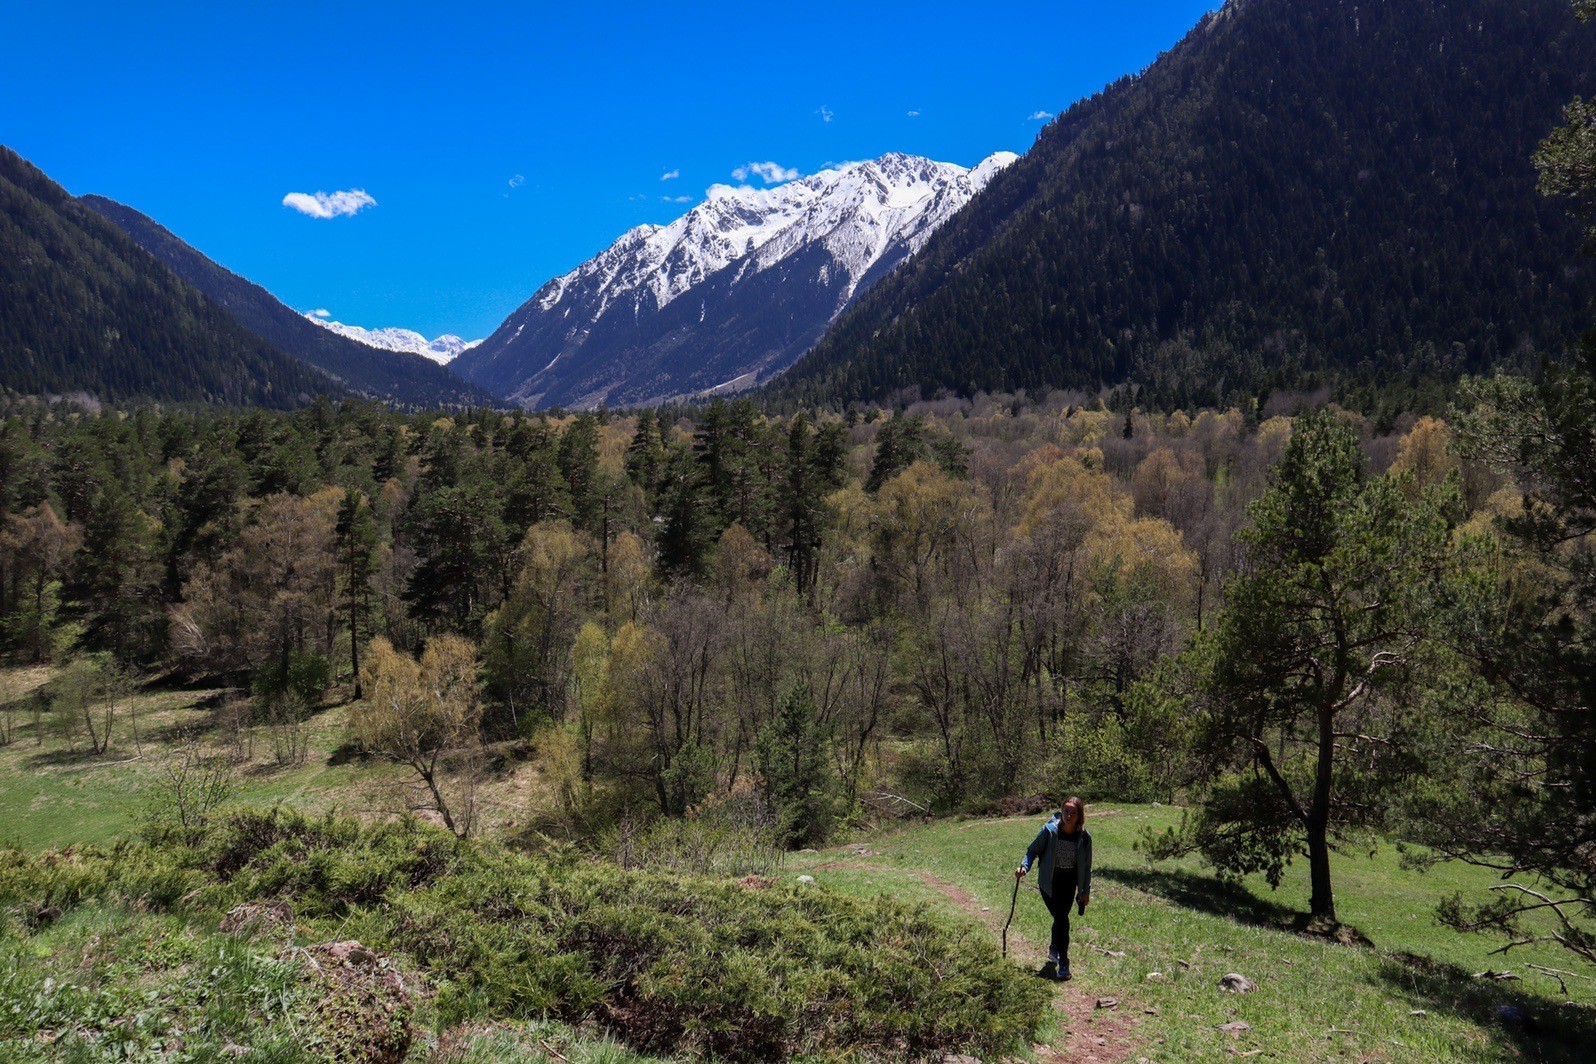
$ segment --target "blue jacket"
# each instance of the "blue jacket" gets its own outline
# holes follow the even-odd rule
[[[1035,861],[1040,860],[1039,886],[1042,893],[1052,896],[1052,876],[1054,860],[1054,847],[1060,821],[1059,814],[1054,814],[1043,826],[1027,850],[1020,864],[1021,868],[1028,872]],[[1090,834],[1083,828],[1080,833],[1077,867],[1078,898],[1083,902],[1089,898],[1092,868],[1092,842]]]

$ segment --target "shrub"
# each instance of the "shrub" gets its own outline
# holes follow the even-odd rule
[[[364,828],[346,820],[273,812],[236,814],[219,823],[204,842],[185,842],[179,835],[118,849],[30,856],[0,852],[0,902],[49,895],[66,907],[92,899],[162,909],[213,929],[220,914],[243,902],[288,901],[307,937],[355,939],[425,973],[436,989],[434,1007],[443,1022],[554,1020],[575,1024],[596,1020],[636,1049],[742,1060],[781,1059],[799,1054],[902,1060],[961,1051],[993,1056],[1023,1049],[1044,1016],[1050,990],[1003,960],[985,933],[972,925],[951,926],[891,899],[856,900],[817,887],[781,886],[675,874],[660,865],[628,869],[609,862],[579,861],[569,849],[545,858],[462,839],[411,820]],[[721,810],[710,814],[735,825],[737,813]]]
[[[795,849],[820,843],[830,834],[836,818],[837,798],[829,759],[827,738],[810,694],[802,688],[795,688],[787,694],[771,722],[760,735],[755,750],[755,760],[766,796],[779,814],[784,841]]]
[[[605,850],[621,867],[661,869],[676,873],[691,873],[738,877],[768,874],[781,865],[783,834],[779,816],[766,802],[753,795],[724,795],[708,800],[681,818],[663,818],[644,825],[624,820],[609,834]]]
[[[1075,714],[1057,731],[1050,744],[1046,773],[1046,789],[1059,795],[1077,795],[1089,801],[1104,800],[1143,802],[1168,799],[1164,783],[1157,779],[1145,754],[1132,745],[1124,725],[1110,713],[1093,719],[1085,714]]]

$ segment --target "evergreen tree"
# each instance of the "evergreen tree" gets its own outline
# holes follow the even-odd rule
[[[1404,731],[1416,723],[1398,708],[1431,649],[1447,573],[1449,524],[1438,499],[1408,490],[1395,477],[1366,478],[1356,435],[1330,413],[1299,420],[1267,492],[1251,507],[1253,525],[1242,533],[1248,564],[1226,590],[1226,608],[1203,651],[1199,690],[1208,712],[1202,765],[1210,786],[1189,840],[1226,874],[1262,872],[1276,885],[1293,853],[1307,850],[1311,887],[1310,916],[1332,925],[1336,919],[1329,850],[1334,836],[1352,824],[1378,825],[1398,785],[1410,782],[1413,765],[1404,761]]]
[[[787,477],[783,499],[783,508],[785,512],[788,568],[792,571],[795,586],[803,593],[812,587],[816,570],[816,557],[820,546],[817,497],[812,457],[809,425],[802,415],[792,419],[788,434],[786,454]]]
[[[676,447],[666,458],[659,496],[659,521],[656,539],[659,571],[669,577],[698,575],[703,572],[706,555],[714,539],[713,517],[707,512],[703,469],[691,451]]]
[[[883,424],[877,432],[875,452],[869,474],[865,483],[865,490],[874,494],[886,482],[899,474],[915,461],[925,456],[925,428],[923,418],[917,416],[895,417]]]
[[[794,849],[819,843],[829,835],[834,818],[833,778],[826,754],[827,739],[811,695],[801,688],[793,688],[782,701],[774,718],[761,734],[756,746],[756,761],[765,795],[781,817],[785,842]]]
[[[337,524],[337,547],[344,588],[341,604],[348,623],[351,667],[354,678],[354,696],[357,700],[363,696],[359,652],[362,629],[370,612],[371,581],[375,571],[375,552],[378,544],[377,529],[365,496],[361,493],[348,489],[340,506]]]
[[[596,533],[600,524],[602,502],[598,483],[599,469],[598,424],[593,415],[585,413],[576,417],[561,435],[558,450],[558,467],[567,485],[570,520],[574,526],[585,531]]]
[[[651,495],[657,488],[665,453],[659,419],[653,410],[645,408],[638,415],[636,429],[628,448],[625,460],[625,467],[628,477],[644,491],[645,495]]]
[[[148,661],[160,645],[158,599],[154,593],[158,575],[155,563],[154,525],[121,486],[112,481],[99,492],[85,521],[83,545],[68,586],[84,630],[84,643],[93,649],[110,651],[120,662]]]

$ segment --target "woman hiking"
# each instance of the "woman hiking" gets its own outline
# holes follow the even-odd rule
[[[1025,876],[1034,862],[1040,862],[1039,885],[1043,900],[1053,919],[1048,960],[1038,975],[1064,981],[1071,978],[1068,955],[1069,941],[1069,911],[1072,903],[1077,905],[1079,914],[1083,914],[1089,902],[1092,864],[1092,842],[1090,834],[1084,828],[1084,804],[1079,797],[1070,797],[1060,811],[1046,822],[1030,845],[1015,872],[1016,881]]]

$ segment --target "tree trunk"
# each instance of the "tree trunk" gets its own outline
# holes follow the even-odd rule
[[[351,662],[354,684],[353,698],[358,701],[363,697],[360,669],[358,643],[358,624],[359,602],[353,587],[351,587],[350,608],[350,634]],[[352,568],[351,580],[354,576]]]
[[[417,764],[413,763],[416,770],[426,784],[433,798],[436,809],[440,815],[447,829],[458,837],[462,834],[457,829],[441,789],[436,780],[435,774],[431,767],[424,764]]]
[[[1334,724],[1334,702],[1320,708],[1318,724],[1318,745],[1315,786],[1306,824],[1309,848],[1311,888],[1310,915],[1317,920],[1336,921],[1329,863],[1328,830],[1332,795],[1335,747]],[[1338,681],[1334,689],[1339,692],[1344,685]]]
[[[1330,865],[1330,855],[1325,818],[1317,816],[1310,818],[1307,828],[1311,885],[1310,914],[1313,919],[1337,922],[1334,904]]]
[[[45,571],[41,568],[40,572],[35,581],[34,648],[33,662],[40,665],[44,659],[44,646],[45,636],[42,603],[46,577]]]

